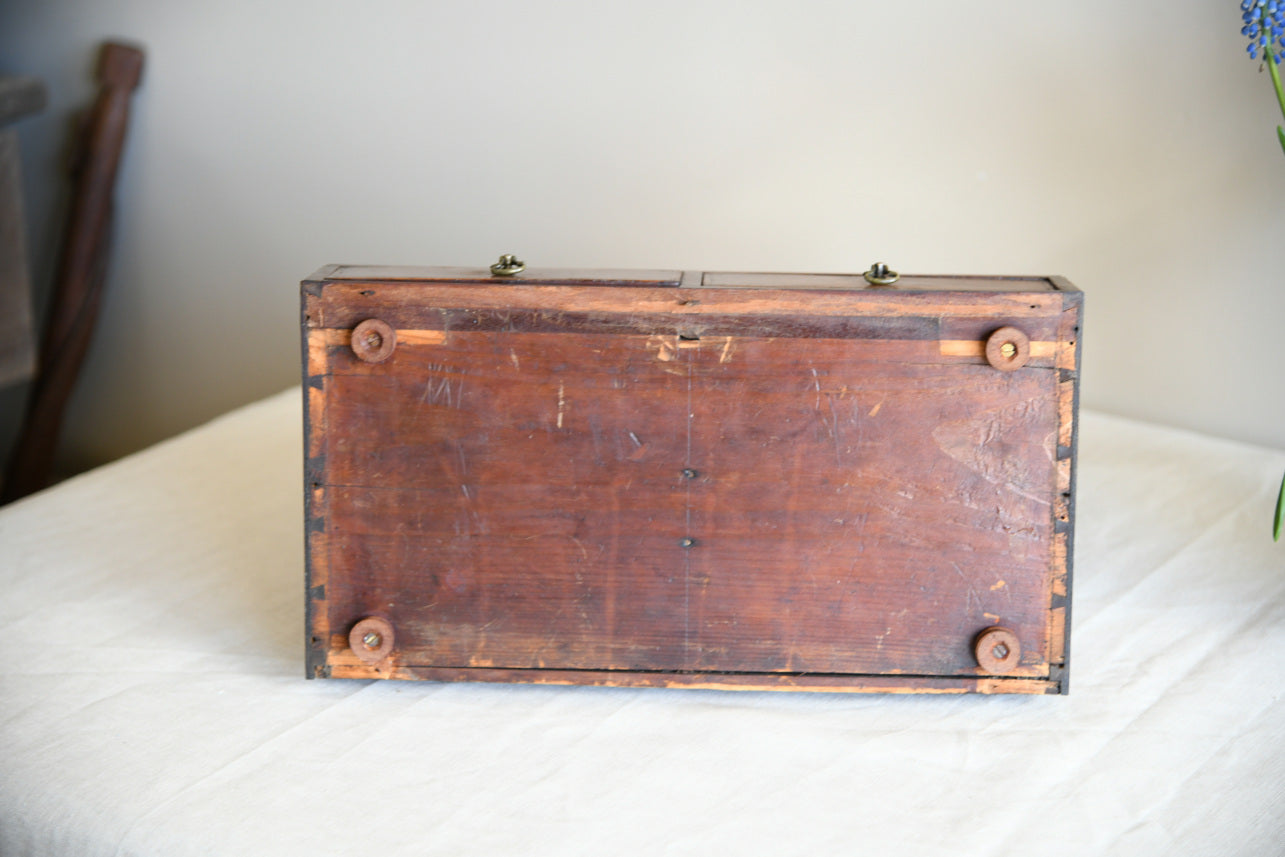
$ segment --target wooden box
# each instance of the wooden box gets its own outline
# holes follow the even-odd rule
[[[871,286],[863,276],[529,269],[505,278],[479,269],[329,266],[303,282],[307,576],[307,674],[312,677],[427,679],[790,690],[1055,693],[1066,692],[1081,292],[1061,278],[904,277],[891,285]]]

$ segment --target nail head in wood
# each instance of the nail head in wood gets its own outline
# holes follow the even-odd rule
[[[1026,334],[1013,326],[1004,326],[993,332],[987,340],[985,351],[987,361],[996,369],[1002,371],[1013,371],[1027,364],[1030,357],[1030,341]]]
[[[393,627],[387,620],[379,617],[366,617],[355,624],[349,634],[349,644],[353,652],[359,659],[368,664],[376,664],[384,660],[392,651],[395,639]]]
[[[382,363],[391,356],[396,346],[396,332],[389,324],[377,319],[368,319],[359,323],[352,331],[351,348],[358,358],[369,363]]]
[[[1021,648],[1016,634],[1010,629],[1000,626],[993,626],[982,631],[976,638],[974,644],[974,653],[980,667],[988,674],[1005,674],[1016,668],[1020,660]]]

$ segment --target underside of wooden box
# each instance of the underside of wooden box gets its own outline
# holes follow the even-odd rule
[[[1061,278],[904,277],[893,286],[872,288],[859,276],[623,271],[531,271],[503,279],[483,269],[328,267],[303,282],[309,676],[832,691],[1057,693],[1066,691],[1078,349],[1082,294]]]

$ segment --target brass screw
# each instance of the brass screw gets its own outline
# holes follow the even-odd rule
[[[684,537],[679,542],[680,546],[684,548],[692,548],[695,544],[695,540],[689,537]]]
[[[1001,642],[992,648],[992,654],[996,659],[1001,661],[1007,658],[1010,652],[1008,647],[1005,643]]]
[[[489,266],[493,276],[512,276],[525,270],[525,263],[520,260],[513,254],[504,254],[499,257],[498,262]]]
[[[367,648],[373,650],[378,649],[382,643],[382,638],[380,634],[374,631],[370,631],[365,634],[362,641]]]
[[[377,331],[369,331],[365,338],[365,346],[372,350],[378,350],[382,343],[382,337]]]
[[[1015,344],[1011,342],[1004,342],[1000,349],[1001,354],[1006,358],[1013,358],[1017,352],[1017,348]]]
[[[899,278],[899,273],[895,271],[890,270],[885,263],[879,262],[873,264],[869,270],[864,273],[864,277],[869,284],[876,286],[886,286],[895,283]]]
[[[700,474],[696,470],[689,468],[685,468],[682,472],[683,477],[688,479],[692,479],[696,478]]]

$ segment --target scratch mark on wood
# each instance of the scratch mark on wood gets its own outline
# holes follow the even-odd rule
[[[662,362],[670,362],[674,360],[677,355],[677,348],[673,337],[658,335],[653,335],[648,338],[646,345],[647,349],[655,352],[655,359]]]
[[[588,420],[592,442],[594,461],[600,466],[604,466],[606,462],[603,458],[602,453],[602,434],[598,418],[590,416]]]
[[[991,483],[1013,492],[1033,502],[1048,506],[1050,501],[1046,488],[1049,472],[1028,466],[1022,453],[1024,445],[1030,447],[1023,432],[1032,425],[1049,422],[1048,408],[1050,403],[1034,399],[1025,399],[960,419],[941,423],[932,430],[933,440],[944,453]]]
[[[459,467],[459,472],[461,479],[468,470],[466,453],[463,444],[457,440],[454,445],[455,446]]]
[[[563,425],[566,400],[565,399],[565,387],[563,382],[559,382],[558,399],[558,409],[556,423],[557,428],[561,429]]]
[[[520,370],[520,364],[518,356],[516,354],[515,350],[511,348],[510,351],[510,360],[515,369]]]
[[[634,432],[630,431],[627,434],[634,446],[634,450],[626,456],[629,461],[637,461],[642,459],[646,452],[647,445],[640,440]]]
[[[982,609],[982,600],[976,591],[972,582],[963,572],[957,563],[953,562],[951,564],[956,572],[966,584],[967,588],[965,611],[972,612],[974,601],[978,610]]]
[[[827,405],[830,413],[829,428],[833,441],[836,464],[842,462],[842,454],[839,419],[834,407],[834,399],[832,394],[827,394],[826,399]]]
[[[565,611],[565,605],[560,605],[550,620],[549,625],[551,632],[541,645],[531,653],[531,657],[540,668],[545,668],[546,665],[542,656],[545,651],[558,640],[560,628],[561,628],[559,621]]]
[[[733,337],[729,336],[726,340],[725,344],[720,353],[719,363],[724,364],[730,362],[733,351]]]
[[[459,380],[453,385],[451,378],[443,376],[451,371],[449,367],[439,364],[430,364],[429,369],[430,375],[420,399],[421,404],[436,405],[443,405],[447,407],[460,407],[463,388],[463,379]]]

